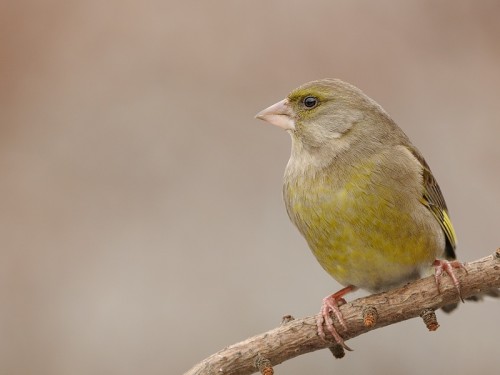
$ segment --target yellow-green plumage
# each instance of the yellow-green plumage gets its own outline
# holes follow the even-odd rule
[[[269,109],[260,117],[288,130],[292,138],[292,153],[285,173],[283,193],[288,214],[306,240],[322,267],[340,283],[374,291],[385,290],[432,272],[432,263],[437,258],[453,258],[456,239],[442,194],[424,159],[402,131],[390,118],[380,106],[356,88],[339,80],[327,80],[309,82],[295,90],[273,110]],[[314,106],[308,109],[306,97],[315,99]]]
[[[383,177],[382,171],[387,167],[370,161],[352,167],[352,173],[346,177],[344,181],[333,181],[335,174],[330,172],[330,168],[316,172],[314,176],[285,176],[284,195],[287,208],[290,217],[307,241],[314,254],[324,269],[343,285],[352,285],[373,291],[386,289],[416,277],[430,268],[436,256],[441,255],[444,245],[444,237],[439,225],[430,212],[418,200],[415,188],[412,192],[406,184],[409,176],[400,181]],[[420,205],[419,210],[414,213],[416,204]],[[413,176],[418,182],[418,175]]]

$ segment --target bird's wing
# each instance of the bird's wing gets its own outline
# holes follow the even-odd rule
[[[448,213],[447,206],[439,186],[431,171],[429,166],[417,149],[413,148],[408,148],[421,164],[423,169],[423,177],[424,189],[421,201],[431,212],[438,221],[446,237],[446,243],[445,254],[448,259],[455,259],[456,257],[455,252],[457,241],[456,235]]]

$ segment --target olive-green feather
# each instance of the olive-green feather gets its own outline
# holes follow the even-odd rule
[[[448,259],[456,259],[455,251],[457,242],[456,234],[449,216],[447,206],[439,186],[431,171],[429,166],[417,149],[409,147],[409,149],[422,165],[423,169],[423,178],[424,188],[421,202],[426,206],[438,221],[445,234],[446,242],[445,254]]]

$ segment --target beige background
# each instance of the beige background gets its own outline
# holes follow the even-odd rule
[[[405,130],[427,158],[444,191],[459,238],[459,258],[468,261],[493,252],[499,245],[500,179],[500,30],[498,1],[202,1],[6,1],[0,3],[0,374],[180,374],[202,359],[225,346],[275,327],[285,313],[300,317],[317,313],[322,298],[340,286],[323,272],[287,218],[281,199],[281,179],[291,143],[286,132],[253,119],[255,113],[285,96],[293,88],[313,78],[336,77],[352,82],[378,101]],[[490,300],[481,304],[467,303],[449,317],[439,313],[441,328],[431,335],[418,319],[369,333],[348,342],[356,351],[336,362],[326,350],[292,360],[276,368],[278,374],[330,373],[411,374],[492,374],[498,371],[499,302]]]

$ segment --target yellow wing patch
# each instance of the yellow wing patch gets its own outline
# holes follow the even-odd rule
[[[415,148],[408,148],[421,164],[423,169],[422,173],[424,188],[423,194],[421,201],[431,212],[438,221],[447,239],[446,254],[449,258],[455,258],[455,251],[457,243],[457,237],[449,216],[446,204],[440,188],[424,158],[420,154]]]

